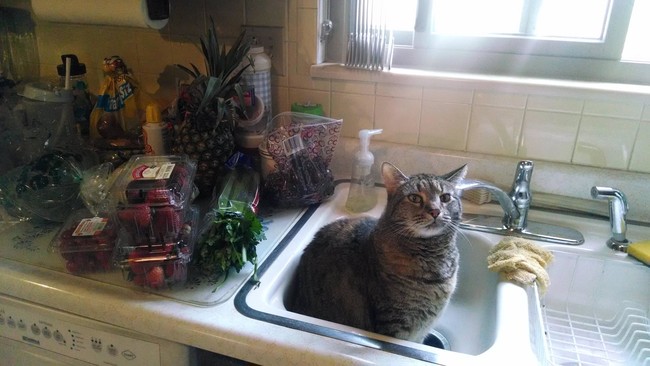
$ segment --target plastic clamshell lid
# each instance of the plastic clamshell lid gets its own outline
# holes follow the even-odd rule
[[[161,156],[135,155],[125,165],[111,190],[113,196],[121,207],[145,204],[152,207],[163,206],[186,207],[191,197],[193,181],[196,173],[196,164],[186,156],[169,155]]]
[[[95,216],[86,209],[82,209],[74,212],[70,215],[53,240],[51,244],[51,250],[62,254],[82,252],[89,252],[112,251],[118,242],[118,229],[115,225],[114,220],[108,217]]]

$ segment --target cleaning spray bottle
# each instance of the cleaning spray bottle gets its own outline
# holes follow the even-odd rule
[[[374,155],[369,151],[370,137],[374,135],[381,133],[383,129],[370,130],[364,129],[359,131],[360,148],[355,157],[355,164],[353,170],[348,197],[346,203],[346,209],[351,212],[358,213],[367,211],[373,208],[377,202],[377,193],[374,188],[374,180],[371,173],[374,162]]]

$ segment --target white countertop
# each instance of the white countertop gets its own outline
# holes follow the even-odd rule
[[[333,339],[259,321],[244,316],[234,306],[234,295],[219,304],[208,306],[199,306],[149,292],[66,273],[62,270],[47,268],[50,264],[40,265],[56,254],[34,250],[34,257],[29,260],[39,264],[34,266],[15,259],[0,258],[0,293],[65,312],[118,326],[137,332],[263,365],[330,365],[348,364],[385,365],[407,365],[427,364],[409,358]]]

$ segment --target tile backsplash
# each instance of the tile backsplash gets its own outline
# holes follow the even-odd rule
[[[169,103],[175,96],[177,83],[185,77],[173,64],[204,64],[197,43],[211,17],[215,19],[218,32],[227,43],[238,35],[241,25],[283,27],[282,45],[285,75],[273,75],[273,111],[287,111],[294,102],[320,103],[328,116],[344,119],[342,135],[355,138],[360,128],[383,128],[384,132],[375,138],[386,142],[463,152],[521,158],[602,168],[650,173],[650,86],[630,92],[620,87],[616,90],[598,85],[599,90],[583,86],[539,85],[532,81],[510,79],[475,82],[445,77],[413,77],[402,80],[396,71],[381,75],[351,72],[353,77],[331,77],[313,70],[318,51],[317,0],[248,0],[241,2],[225,0],[171,0],[172,10],[169,24],[159,31],[121,27],[49,23],[35,19],[41,78],[54,76],[61,54],[74,53],[87,65],[90,90],[97,90],[102,80],[101,59],[116,54],[122,56],[145,90],[163,103]],[[9,5],[29,8],[29,0],[8,0]]]

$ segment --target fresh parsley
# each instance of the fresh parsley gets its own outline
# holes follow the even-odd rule
[[[197,266],[200,272],[206,276],[218,278],[223,276],[223,281],[227,279],[229,270],[233,267],[238,273],[248,261],[254,265],[253,279],[257,282],[257,256],[256,247],[265,237],[261,221],[249,207],[245,207],[242,212],[236,211],[214,209],[211,213],[213,217],[209,225],[199,239],[198,246]]]

